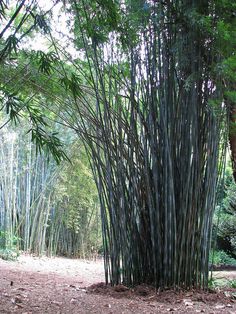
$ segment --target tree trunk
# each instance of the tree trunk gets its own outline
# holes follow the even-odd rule
[[[232,167],[234,180],[236,183],[236,106],[232,103],[229,101],[228,100],[229,116],[229,140],[231,155]]]

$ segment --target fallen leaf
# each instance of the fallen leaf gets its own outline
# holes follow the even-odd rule
[[[225,307],[225,305],[216,305],[215,308],[218,309],[224,309]]]
[[[111,308],[111,304],[105,304],[106,307]]]
[[[11,301],[13,304],[20,303],[22,303],[22,300],[18,297],[14,297],[16,298],[12,298]]]
[[[17,310],[19,308],[23,308],[24,306],[20,304],[16,304],[15,308],[16,306]]]
[[[183,301],[186,307],[187,306],[193,306],[193,303],[191,299],[183,299]]]
[[[76,288],[76,291],[87,292],[87,290],[83,288]]]
[[[123,285],[118,285],[114,287],[114,290],[117,292],[124,292],[129,290],[129,288],[128,288]]]
[[[15,297],[20,299],[21,297],[24,298],[28,298],[28,295],[27,294],[23,294],[17,293],[17,297]]]
[[[53,301],[50,303],[60,306],[64,303],[56,301]]]
[[[224,291],[224,293],[226,297],[230,297],[231,295],[232,294],[228,291]]]
[[[156,305],[151,303],[149,303],[148,306],[152,307],[156,307]]]

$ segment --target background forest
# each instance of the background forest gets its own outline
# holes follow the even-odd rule
[[[70,142],[70,163],[66,162],[57,165],[53,159],[49,160],[44,153],[37,155],[35,147],[27,133],[27,122],[19,127],[4,128],[1,133],[1,210],[0,214],[1,222],[1,237],[2,257],[9,258],[14,258],[16,253],[20,250],[31,253],[53,255],[63,255],[73,257],[90,257],[101,248],[101,236],[100,217],[98,207],[98,198],[96,188],[89,165],[88,159],[82,145],[77,141],[71,141],[69,134],[65,135],[66,141]]]
[[[208,287],[208,263],[236,265],[236,191],[235,78],[235,3],[226,0],[204,1],[111,1],[50,1],[0,1],[0,96],[1,102],[0,123],[0,235],[1,257],[12,259],[19,250],[32,253],[86,258],[104,254],[106,281],[114,284],[123,283],[133,285],[143,282],[153,284],[157,287]]]

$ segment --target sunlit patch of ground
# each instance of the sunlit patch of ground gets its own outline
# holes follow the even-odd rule
[[[236,271],[214,271],[213,274],[214,278],[223,278],[231,280],[235,280],[234,279],[236,280]]]
[[[27,271],[36,272],[44,274],[59,275],[65,277],[76,279],[77,278],[86,285],[92,284],[96,282],[104,281],[104,275],[103,262],[100,258],[95,261],[91,260],[74,259],[59,257],[50,258],[46,257],[42,257],[40,258],[32,256],[26,255],[20,255],[17,262],[13,262],[1,261],[2,264],[14,266],[15,270],[19,269],[22,271]]]

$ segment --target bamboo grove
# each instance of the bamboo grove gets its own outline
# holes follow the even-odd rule
[[[221,61],[217,51],[217,41],[219,14],[218,1],[195,0],[173,1],[138,0],[96,1],[84,0],[74,1],[63,2],[74,37],[69,37],[80,57],[75,57],[60,40],[56,39],[48,27],[44,34],[50,44],[50,52],[33,55],[33,62],[26,63],[27,75],[20,77],[21,84],[32,90],[34,97],[40,106],[50,111],[55,120],[65,127],[70,128],[83,141],[99,194],[102,228],[105,274],[106,281],[113,285],[121,283],[130,286],[142,283],[152,284],[157,288],[207,288],[209,255],[217,179],[226,143],[225,136],[227,129],[227,107],[223,100],[222,72],[214,70]],[[39,70],[36,74],[34,66],[38,66]],[[64,34],[64,39],[68,40],[68,34]],[[56,219],[53,226],[58,227]]]

